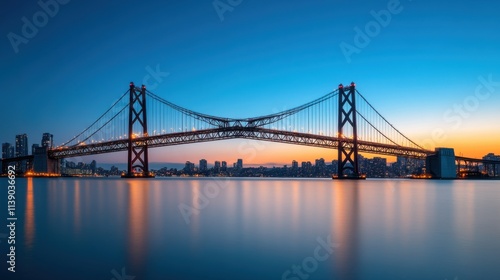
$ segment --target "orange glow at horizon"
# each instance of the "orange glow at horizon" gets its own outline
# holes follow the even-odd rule
[[[281,166],[286,165],[290,167],[294,159],[300,164],[304,161],[310,161],[314,164],[315,160],[321,158],[328,164],[337,159],[337,149],[331,149],[263,141],[242,139],[234,139],[211,142],[207,142],[150,149],[149,158],[150,163],[184,163],[189,160],[197,165],[200,159],[206,159],[211,166],[216,161],[226,161],[229,167],[239,159],[242,159],[245,166]],[[500,131],[484,131],[477,127],[477,131],[467,130],[446,133],[443,137],[432,140],[432,132],[407,134],[408,137],[426,149],[433,150],[438,147],[449,147],[455,149],[455,154],[468,157],[481,158],[489,153],[500,154]],[[113,153],[115,154],[104,155],[105,159],[98,162],[117,163],[125,163],[126,153]],[[371,154],[360,151],[361,155],[368,158],[378,157],[387,158],[388,163],[396,161],[394,156]]]

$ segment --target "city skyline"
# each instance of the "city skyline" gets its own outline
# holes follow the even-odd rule
[[[430,147],[454,147],[457,155],[480,157],[491,152],[499,155],[500,123],[493,121],[500,117],[495,105],[500,103],[499,35],[491,31],[498,24],[494,10],[500,4],[488,1],[479,3],[464,1],[451,7],[446,3],[398,1],[365,2],[364,9],[358,9],[358,3],[289,3],[285,5],[255,1],[244,2],[222,16],[223,20],[211,4],[145,2],[140,8],[127,3],[101,5],[98,10],[94,5],[71,2],[60,6],[57,14],[27,43],[18,45],[16,53],[8,40],[2,46],[1,57],[9,71],[0,73],[0,80],[9,94],[7,101],[17,101],[11,106],[5,106],[4,116],[17,116],[0,122],[0,142],[12,142],[15,134],[39,135],[48,130],[54,134],[54,145],[59,145],[81,131],[108,108],[127,88],[129,82],[146,83],[153,92],[174,103],[199,112],[226,117],[247,117],[270,114],[308,102],[334,89],[338,83],[356,82],[359,89],[387,119],[411,139]],[[186,154],[207,159],[242,157],[249,163],[262,164],[271,162],[286,163],[292,160],[311,160],[336,154],[329,150],[246,140],[228,140],[216,143],[193,144],[151,150],[151,161],[183,161]],[[22,34],[23,16],[29,20],[42,7],[14,4],[4,18],[7,24],[0,27],[4,34]],[[102,25],[116,27],[107,30],[130,30],[139,37],[136,58],[119,49],[129,40],[129,32],[107,32],[100,29]],[[131,9],[147,10],[149,23],[132,22],[125,15]],[[117,162],[126,159],[121,153],[103,156],[99,161]],[[95,12],[93,21],[73,22],[75,15]],[[375,22],[380,30],[373,36],[366,37],[366,31]],[[360,50],[346,56],[345,49],[349,45]],[[100,44],[91,48],[83,47],[97,38]],[[363,37],[369,38],[362,48],[356,42]],[[354,11],[348,18],[337,11]],[[265,5],[273,13],[262,10]],[[420,22],[423,15],[429,20]]]
[[[34,155],[37,148],[53,147],[53,139],[54,135],[45,131],[41,136],[41,140],[32,144],[31,150],[27,148],[30,146],[29,137],[26,133],[16,135],[14,143],[6,142],[2,142],[2,158],[6,158],[25,155]],[[289,164],[297,160],[300,162],[314,161],[318,158],[332,158],[334,161],[336,157],[336,150],[328,149],[321,149],[306,147],[319,152],[317,153],[308,153],[306,157],[297,159],[293,158],[288,161],[280,161],[258,162],[250,161],[247,165],[254,167],[262,166],[269,167]],[[68,158],[68,160],[76,159],[77,162],[87,162],[105,159],[99,162],[108,165],[125,165],[126,162],[120,159],[127,156],[125,152],[115,152],[115,156],[119,154],[118,161],[109,161],[109,155],[94,155],[79,157]],[[242,140],[252,148],[248,152],[252,156],[249,158],[257,157],[259,151],[264,154],[267,147],[261,145],[262,141]],[[363,152],[359,155],[369,157],[381,157],[387,160],[388,165],[398,161],[395,156],[381,155]],[[194,159],[185,160],[181,160],[177,162],[167,159],[158,161],[152,160],[151,164],[159,165],[164,164],[182,165],[186,161],[190,161]],[[207,161],[207,166],[214,166],[216,162],[231,163],[231,159],[222,160],[218,156],[210,157]],[[19,137],[23,139],[22,143],[23,151],[18,152],[16,148]],[[495,156],[496,152],[488,152],[483,155],[478,156],[477,158],[486,158],[490,155]],[[190,144],[193,145],[198,145],[211,144],[209,143]],[[225,140],[228,141],[242,141],[237,139],[235,140]],[[189,158],[197,158],[195,154]],[[153,158],[156,158],[154,152],[152,152]],[[294,146],[289,144],[283,146]],[[259,143],[252,145],[252,142]],[[6,149],[11,149],[8,153]],[[234,164],[238,163],[235,160]],[[313,155],[320,155],[316,157]]]

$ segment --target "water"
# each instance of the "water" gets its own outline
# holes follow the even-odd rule
[[[446,181],[400,180],[335,181],[324,179],[188,179],[174,179],[133,180],[90,178],[27,179],[17,178],[16,274],[7,273],[7,244],[5,238],[0,240],[1,279],[244,279],[500,279],[500,181]],[[6,188],[2,188],[0,233],[6,233]],[[293,266],[300,266],[300,270],[294,270]]]

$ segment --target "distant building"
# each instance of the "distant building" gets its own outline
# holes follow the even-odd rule
[[[3,143],[2,146],[2,158],[5,159],[14,157],[15,153],[14,152],[14,146],[13,146],[9,143]]]
[[[48,147],[48,149],[52,149],[53,145],[53,135],[49,133],[44,133],[42,137],[41,146],[44,147]]]
[[[194,163],[192,163],[189,161],[188,160],[185,164],[184,171],[188,173],[190,173],[194,172],[195,168]]]
[[[204,172],[208,170],[207,160],[205,159],[201,159],[199,162],[199,171]]]
[[[315,171],[316,175],[323,176],[326,174],[326,167],[325,160],[322,158],[315,160]]]
[[[500,164],[496,164],[494,169],[492,165],[485,164],[484,167],[486,173],[491,176],[500,176]],[[489,153],[483,157],[483,160],[487,160],[500,161],[500,155],[496,155],[493,153]]]
[[[95,175],[97,168],[97,164],[95,160],[93,160],[90,165],[90,169],[93,175],[94,173]]]
[[[38,144],[33,144],[32,146],[32,150],[31,154],[34,155],[35,155],[35,150],[41,146]]]
[[[227,171],[227,162],[226,161],[222,161],[221,171]]]
[[[15,155],[16,157],[27,156],[28,154],[28,141],[27,134],[18,134],[20,135],[16,135],[16,148]]]
[[[298,169],[298,162],[295,160],[293,160],[292,163],[292,169],[294,170]]]
[[[214,170],[216,172],[220,172],[221,166],[221,162],[219,161],[215,161]]]
[[[338,160],[332,160],[332,172],[335,174],[337,174],[338,170]]]
[[[20,135],[16,135],[16,147],[15,156],[18,157],[27,156],[28,154],[28,141],[27,134],[18,134]],[[17,169],[23,173],[27,171],[27,162],[28,161],[24,160],[19,163],[18,162],[18,167]]]
[[[302,162],[301,165],[301,173],[303,177],[308,177],[312,176],[312,163],[309,161],[305,162]]]
[[[391,165],[391,171],[393,176],[400,177],[405,177],[405,176],[417,173],[421,173],[425,165],[425,160],[419,159],[410,158],[406,157],[398,156],[396,162]]]
[[[242,169],[243,167],[243,161],[242,159],[238,159],[236,164],[236,168],[238,169]]]
[[[371,177],[378,177],[382,178],[386,177],[387,167],[387,162],[386,158],[376,157],[374,157],[370,162],[370,169],[369,169],[372,176],[368,176]]]

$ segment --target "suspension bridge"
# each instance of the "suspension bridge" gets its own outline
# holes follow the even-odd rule
[[[481,162],[485,164],[500,164],[500,162],[488,162],[478,159],[455,157],[452,149],[434,150],[425,149],[407,137],[378,112],[356,88],[355,82],[345,86],[340,84],[337,89],[303,105],[277,113],[251,118],[228,118],[209,115],[193,111],[170,102],[150,91],[144,85],[137,87],[131,82],[129,87],[114,104],[95,121],[81,132],[61,145],[49,150],[37,160],[42,161],[38,169],[48,169],[52,166],[55,171],[59,159],[123,151],[127,151],[127,177],[149,177],[148,152],[150,148],[240,138],[326,148],[337,150],[338,162],[337,178],[362,178],[357,161],[359,152],[392,156],[427,159],[427,167],[434,177],[441,178],[451,177],[451,167],[456,177],[456,161],[473,162]],[[22,160],[33,160],[36,168],[37,155],[33,157],[4,159],[4,163]]]

